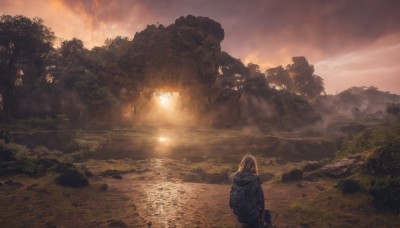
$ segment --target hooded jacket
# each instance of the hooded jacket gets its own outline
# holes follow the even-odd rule
[[[230,193],[230,205],[236,217],[240,223],[246,223],[253,224],[259,220],[261,211],[264,207],[264,194],[262,189],[261,182],[259,176],[248,172],[238,172],[233,175],[233,182]]]

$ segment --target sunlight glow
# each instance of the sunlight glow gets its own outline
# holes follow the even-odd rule
[[[168,141],[168,138],[163,136],[160,136],[158,140],[160,141],[158,142],[164,142]]]
[[[171,97],[172,97],[170,93],[162,93],[158,96],[159,102],[159,103],[162,107],[166,108],[170,107],[171,103]]]

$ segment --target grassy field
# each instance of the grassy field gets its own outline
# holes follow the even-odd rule
[[[235,227],[236,223],[228,205],[230,185],[229,177],[237,168],[242,156],[248,152],[257,156],[260,174],[270,176],[263,186],[267,205],[276,219],[275,227],[400,227],[398,216],[392,212],[376,209],[371,202],[371,197],[365,190],[349,195],[342,194],[336,186],[339,180],[323,177],[315,181],[280,182],[282,174],[295,168],[301,169],[307,160],[320,160],[325,158],[325,163],[334,158],[336,145],[331,138],[313,135],[305,137],[297,133],[278,133],[274,134],[251,130],[218,130],[206,128],[181,128],[146,126],[141,126],[133,129],[113,129],[97,131],[28,131],[18,137],[19,143],[27,142],[26,146],[13,144],[13,150],[20,151],[27,159],[54,158],[64,162],[69,162],[82,171],[89,170],[94,176],[89,177],[90,185],[82,188],[63,187],[55,183],[55,179],[59,174],[53,171],[49,171],[39,176],[16,175],[8,174],[0,177],[0,227],[7,227],[149,227]],[[358,174],[350,177],[367,183],[369,177]],[[22,185],[16,186],[6,184],[10,179]],[[101,191],[100,187],[106,183],[108,187],[106,191]],[[57,145],[57,140],[64,140],[62,145]]]

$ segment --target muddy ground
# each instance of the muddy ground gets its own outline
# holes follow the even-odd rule
[[[63,155],[59,159],[74,159],[74,165],[91,171],[95,175],[89,178],[90,185],[82,188],[63,187],[53,181],[60,174],[51,172],[39,177],[29,177],[25,175],[10,175],[0,177],[0,227],[236,227],[236,222],[228,203],[230,186],[229,180],[211,184],[206,180],[192,177],[195,173],[226,173],[232,175],[244,154],[254,151],[258,159],[260,173],[270,173],[272,178],[263,183],[266,205],[272,212],[276,227],[395,227],[400,225],[397,215],[375,209],[368,194],[362,192],[350,195],[342,195],[335,187],[336,179],[320,178],[314,181],[281,182],[282,174],[294,168],[301,168],[305,162],[298,158],[286,162],[266,152],[272,148],[283,151],[288,149],[294,159],[297,150],[331,150],[331,141],[323,138],[300,138],[238,132],[218,131],[200,129],[196,131],[173,132],[164,130],[160,131],[127,131],[92,133],[82,132],[73,134],[85,148],[91,152],[87,159],[75,159],[79,154],[74,152]],[[108,170],[116,170],[118,175],[101,175]],[[34,153],[40,145],[31,145],[30,150]],[[56,148],[45,153],[58,152]],[[300,140],[306,143],[299,144]]]

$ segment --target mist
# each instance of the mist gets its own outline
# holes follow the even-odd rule
[[[21,226],[44,227],[68,226],[75,227],[235,227],[238,223],[229,205],[232,176],[239,172],[239,164],[245,155],[254,155],[258,169],[254,173],[265,196],[264,200],[274,218],[274,227],[326,227],[335,224],[339,226],[400,226],[397,216],[399,209],[399,148],[400,95],[382,91],[377,87],[352,87],[334,95],[328,95],[323,75],[318,75],[313,61],[302,55],[294,56],[282,65],[272,66],[266,70],[256,62],[247,63],[227,52],[222,51],[221,44],[229,35],[220,23],[209,17],[188,15],[179,17],[169,25],[151,24],[131,37],[117,36],[106,40],[104,45],[88,48],[85,42],[77,38],[62,41],[59,46],[55,45],[57,35],[38,18],[4,15],[0,19],[0,31],[8,36],[0,36],[0,92],[1,96],[0,135],[0,211],[0,226],[9,227]],[[85,11],[78,11],[91,17],[92,8],[71,1],[63,4]],[[92,27],[102,27],[97,22],[93,22]]]

